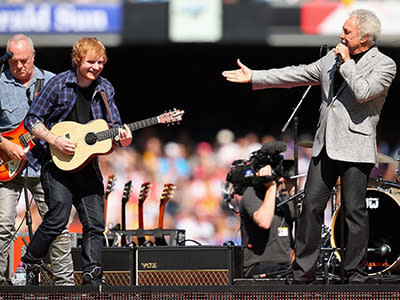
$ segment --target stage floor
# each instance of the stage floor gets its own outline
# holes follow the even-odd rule
[[[289,285],[262,280],[248,280],[247,284],[242,283],[228,286],[117,286],[85,287],[81,286],[71,287],[38,286],[32,287],[0,287],[0,299],[36,299],[41,300],[92,299],[101,300],[105,299],[122,300],[127,299],[131,300],[138,299],[144,300],[181,299],[227,299],[231,300],[290,299],[318,299],[322,300],[329,299],[369,299],[373,300],[382,299],[400,299],[400,285],[396,284],[384,284],[380,283],[358,285],[340,284],[322,285],[324,284],[308,285]]]

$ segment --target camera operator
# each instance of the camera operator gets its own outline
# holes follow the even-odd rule
[[[240,227],[242,243],[244,254],[244,276],[248,278],[262,278],[283,275],[288,271],[291,264],[291,257],[293,240],[292,235],[292,230],[294,214],[294,207],[293,202],[286,203],[278,208],[275,205],[287,198],[289,193],[293,195],[295,183],[293,180],[280,177],[274,180],[270,180],[266,183],[259,180],[256,184],[245,187],[240,203],[240,214],[241,222]],[[259,170],[256,174],[258,177],[263,176],[271,177],[273,173],[270,165],[266,165]]]

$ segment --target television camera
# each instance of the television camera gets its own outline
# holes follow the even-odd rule
[[[232,163],[231,168],[226,178],[227,182],[232,184],[233,192],[237,194],[242,195],[246,187],[266,183],[270,181],[275,180],[281,177],[289,178],[294,175],[294,160],[284,160],[283,156],[279,153],[286,151],[287,147],[285,143],[277,141],[263,144],[261,148],[251,153],[248,160],[236,160]],[[256,174],[260,169],[266,165],[270,165],[272,169],[272,176],[257,176]]]

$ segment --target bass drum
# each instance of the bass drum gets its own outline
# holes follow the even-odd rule
[[[390,273],[396,274],[400,273],[400,241],[398,231],[400,215],[400,185],[396,183],[382,180],[370,179],[368,185],[366,196],[367,207],[369,214],[369,238],[367,260],[367,274],[374,275],[390,271]],[[341,249],[341,211],[340,205],[333,215],[331,227],[331,244],[333,248]],[[340,252],[336,250],[336,254],[340,260]],[[343,230],[347,231],[347,226],[345,225]]]

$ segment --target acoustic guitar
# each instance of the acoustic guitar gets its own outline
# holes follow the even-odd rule
[[[97,119],[85,124],[81,124],[71,121],[64,121],[56,124],[52,127],[51,132],[58,136],[66,137],[77,143],[74,155],[68,155],[56,148],[50,147],[51,156],[56,166],[62,170],[67,171],[77,171],[86,165],[93,157],[111,152],[112,148],[112,141],[118,134],[118,128],[109,128],[107,122],[102,119]],[[174,110],[158,116],[140,121],[128,124],[128,126],[132,132],[136,130],[151,126],[159,123],[170,124],[181,121],[184,111]]]

